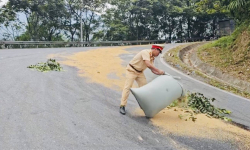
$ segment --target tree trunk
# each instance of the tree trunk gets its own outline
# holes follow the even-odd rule
[[[216,33],[216,18],[213,18],[213,22],[212,27],[213,27],[212,32],[213,30],[212,34],[213,32],[213,37],[215,37]]]
[[[73,43],[74,39],[74,34],[71,34],[71,40]]]
[[[188,16],[188,38],[190,38],[190,18]]]
[[[180,34],[181,38],[181,42],[183,42],[183,38],[182,34],[183,32],[182,23],[183,15],[182,18],[180,20],[180,26],[181,36]]]

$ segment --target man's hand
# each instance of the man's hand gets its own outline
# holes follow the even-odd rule
[[[158,69],[151,64],[150,61],[146,60],[144,60],[144,61],[147,66],[154,74],[159,75],[163,75],[166,73],[163,71]]]

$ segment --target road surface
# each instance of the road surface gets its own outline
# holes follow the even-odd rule
[[[208,139],[198,139],[173,135],[161,135],[157,127],[153,126],[149,119],[135,116],[131,111],[139,106],[131,94],[128,101],[127,115],[124,116],[119,113],[119,108],[121,93],[112,89],[103,86],[99,84],[90,83],[84,78],[77,75],[77,68],[67,66],[63,66],[66,71],[62,72],[53,72],[43,73],[28,69],[27,66],[40,62],[44,62],[49,54],[58,53],[66,53],[71,54],[82,51],[87,51],[96,48],[55,48],[51,49],[28,49],[0,50],[0,117],[0,149],[105,149],[127,149],[187,149],[237,149],[231,143]],[[156,66],[164,70],[173,75],[181,76],[183,80],[181,81],[185,88],[194,91],[219,99],[216,105],[220,106],[224,106],[228,109],[233,111],[232,118],[236,121],[245,125],[250,126],[250,120],[248,116],[250,109],[249,101],[233,95],[221,91],[191,79],[164,65],[159,56],[156,61]],[[156,77],[147,69],[146,74],[148,82]],[[127,54],[119,56],[127,63],[133,56]],[[126,51],[139,51],[150,46],[129,48]],[[179,44],[168,44],[164,50],[167,50]]]

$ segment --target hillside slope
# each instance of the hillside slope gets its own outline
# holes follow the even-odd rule
[[[218,40],[203,46],[198,50],[198,55],[201,60],[221,70],[222,71],[235,77],[250,82],[250,49],[250,23],[246,23],[240,26],[239,26],[231,36],[223,37]]]

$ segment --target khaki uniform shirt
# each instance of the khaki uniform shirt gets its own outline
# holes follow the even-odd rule
[[[136,55],[129,63],[130,64],[136,69],[136,70],[141,71],[143,72],[147,67],[146,63],[143,61],[146,60],[150,61],[150,62],[153,66],[154,62],[154,57],[152,56],[152,52],[149,48],[149,50],[143,50]],[[127,68],[130,72],[131,71],[138,73],[138,72],[133,69],[129,64],[127,67]]]

